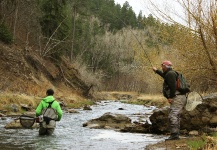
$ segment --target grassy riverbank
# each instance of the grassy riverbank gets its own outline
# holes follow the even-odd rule
[[[134,104],[142,105],[147,106],[154,106],[161,107],[168,106],[167,100],[161,95],[163,94],[149,94],[133,92],[123,92],[114,91],[110,92],[100,92],[97,94],[99,98],[99,99],[104,100],[119,100],[125,103]]]
[[[1,92],[0,95],[0,112],[5,112],[3,113],[7,115],[10,114],[19,113],[23,113],[27,110],[21,108],[21,106],[25,106],[32,110],[33,112],[37,105],[39,104],[43,97],[27,95],[25,94],[17,94],[5,92]],[[71,95],[64,96],[62,95],[55,95],[56,100],[61,103],[68,108],[79,108],[85,105],[92,105],[94,102],[88,99],[86,99],[80,96],[71,94]],[[15,112],[14,108],[17,107],[17,109]]]

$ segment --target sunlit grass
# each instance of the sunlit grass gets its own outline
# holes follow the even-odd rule
[[[202,135],[200,140],[188,141],[187,144],[190,150],[216,150],[217,148],[217,133],[214,133],[210,136]]]
[[[95,103],[93,101],[89,100],[84,100],[82,101],[70,103],[67,105],[67,107],[72,108],[80,108],[86,105],[89,106],[89,105],[93,105]]]
[[[166,99],[162,94],[149,94],[134,92],[125,92],[114,91],[110,92],[101,92],[105,100],[119,100],[124,103],[133,104],[149,106],[153,106],[162,107],[167,106],[169,105]],[[125,95],[126,96],[128,95],[131,97],[129,98],[124,99]]]
[[[168,105],[168,103],[166,99],[161,95],[160,94],[156,95],[146,94],[141,94],[135,99],[134,99],[127,101],[127,103],[134,104],[144,105],[148,106],[152,106],[163,107]]]
[[[205,148],[206,143],[206,139],[205,141],[206,137],[205,136],[203,140],[192,141],[188,141],[187,144],[190,150],[198,150],[203,148],[204,146]]]

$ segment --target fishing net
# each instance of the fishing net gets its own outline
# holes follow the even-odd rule
[[[31,116],[23,115],[22,114],[19,118],[20,120],[20,125],[21,123],[22,127],[27,128],[31,128],[35,122],[36,118]]]
[[[190,92],[187,96],[187,102],[185,108],[187,111],[191,111],[195,109],[197,105],[201,104],[203,100],[202,96],[198,93],[194,91],[192,92]]]

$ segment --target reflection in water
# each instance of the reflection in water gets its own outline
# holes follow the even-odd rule
[[[103,101],[94,106],[91,106],[92,110],[77,110],[81,113],[71,114],[64,113],[61,121],[57,123],[57,128],[52,136],[38,136],[38,129],[12,129],[8,130],[4,129],[6,123],[11,121],[10,117],[6,120],[0,120],[0,149],[12,150],[14,149],[51,150],[87,150],[137,150],[144,149],[145,146],[152,143],[155,143],[164,139],[166,137],[147,134],[125,133],[116,132],[112,130],[96,129],[91,129],[83,127],[81,125],[89,120],[97,118],[101,116],[107,112],[115,113],[124,114],[130,117],[134,121],[138,120],[139,118],[144,120],[148,117],[144,115],[146,113],[150,114],[155,107],[146,107],[138,105],[134,105],[126,104],[118,102]],[[124,108],[124,110],[117,110],[120,108]]]

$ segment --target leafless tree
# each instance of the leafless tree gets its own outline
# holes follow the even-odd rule
[[[205,0],[207,1],[199,0],[174,0],[169,2],[178,5],[181,10],[174,10],[172,6],[168,4],[167,0],[160,1],[164,5],[159,5],[153,0],[146,0],[150,3],[149,7],[151,11],[156,16],[160,19],[176,25],[179,31],[175,37],[176,39],[176,43],[174,43],[173,48],[177,55],[179,59],[175,61],[180,62],[179,60],[185,60],[186,63],[185,70],[187,72],[191,71],[191,75],[195,75],[193,80],[201,85],[202,82],[203,87],[209,85],[213,86],[217,81],[215,78],[217,75],[217,60],[215,59],[217,55],[217,9],[217,0]],[[177,21],[177,18],[181,18],[181,20]],[[165,9],[169,7],[171,9]],[[187,68],[186,66],[191,66]],[[186,32],[184,31],[189,30]]]

